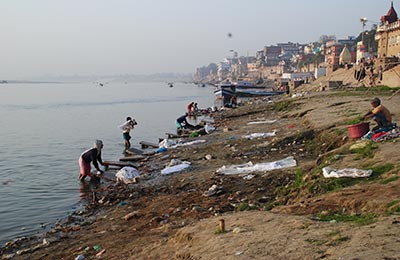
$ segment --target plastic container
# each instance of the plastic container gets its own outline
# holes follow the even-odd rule
[[[354,125],[347,126],[350,138],[354,139],[359,138],[363,136],[369,132],[369,122],[362,122],[358,124],[352,124]]]

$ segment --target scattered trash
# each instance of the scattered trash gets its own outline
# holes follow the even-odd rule
[[[192,145],[206,142],[206,140],[198,140],[187,142],[185,142],[181,140],[175,140],[165,139],[159,143],[160,150],[162,148],[176,148],[182,146],[188,146]]]
[[[338,170],[329,167],[325,167],[321,170],[323,171],[323,176],[326,178],[336,178],[347,177],[356,178],[363,177],[367,177],[371,176],[372,172],[372,170],[364,170],[352,168],[346,168]]]
[[[213,158],[212,155],[208,154],[205,156],[205,159],[210,160]]]
[[[184,161],[181,163],[176,165],[170,166],[168,166],[161,171],[162,176],[163,175],[166,175],[181,171],[189,167],[191,163],[186,161]]]
[[[204,128],[205,132],[208,134],[209,134],[215,131],[215,127],[211,125],[207,124],[206,124]]]
[[[190,164],[190,162],[184,161],[177,159],[170,159],[172,160],[168,163],[167,167],[170,167],[184,163],[186,163]]]
[[[171,147],[169,148],[175,148],[183,146],[188,146],[196,144],[204,143],[207,141],[205,140],[194,140],[196,141],[186,142],[178,143],[174,145]]]
[[[244,180],[250,180],[254,178],[256,176],[252,174],[250,174],[243,177]]]
[[[259,138],[269,137],[276,136],[276,131],[272,131],[274,132],[264,133],[255,133],[248,135],[242,136],[242,137],[250,140],[254,139]]]
[[[278,120],[263,120],[265,121],[260,121],[248,122],[247,125],[263,124],[271,124],[276,122]]]
[[[117,182],[122,182],[126,184],[135,183],[137,182],[137,179],[140,175],[138,171],[133,167],[126,166],[119,170],[116,174]]]
[[[104,249],[102,250],[96,254],[96,257],[98,257],[105,253],[106,251],[106,249]]]
[[[211,196],[215,195],[218,191],[222,189],[222,187],[218,187],[218,186],[214,184],[214,185],[211,186],[208,191],[204,192],[204,196],[210,197]]]
[[[121,206],[128,205],[128,203],[123,201],[122,201],[118,203],[118,206]]]
[[[85,256],[83,255],[79,255],[74,259],[77,260],[81,260],[85,259]]]
[[[168,151],[167,150],[167,148],[163,147],[161,147],[155,152],[160,153]]]
[[[102,249],[100,245],[96,245],[92,247],[94,248],[93,249],[96,251],[100,251]]]
[[[48,246],[50,243],[45,237],[42,242],[44,244],[42,245]]]
[[[293,157],[291,156],[288,157],[278,161],[264,163],[260,163],[254,164],[251,162],[249,162],[245,164],[226,166],[225,165],[220,168],[216,171],[218,174],[222,174],[227,175],[234,174],[249,173],[257,171],[270,171],[270,170],[286,168],[291,167],[295,167],[297,164]]]

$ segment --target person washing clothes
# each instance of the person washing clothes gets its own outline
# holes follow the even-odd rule
[[[130,117],[127,117],[126,120],[127,121],[118,127],[123,131],[123,137],[125,148],[125,150],[127,150],[131,147],[130,138],[131,140],[130,131],[135,128],[133,127],[138,124],[137,123],[135,120]]]
[[[186,117],[190,114],[186,113],[183,115],[178,118],[177,118],[176,122],[176,126],[178,130],[181,129],[185,128],[189,125],[190,125],[187,121]]]
[[[91,164],[92,162],[94,166],[100,175],[104,172],[99,168],[99,166],[98,162],[102,165],[104,165],[101,156],[101,151],[103,147],[103,142],[100,140],[96,140],[94,144],[94,147],[85,151],[80,155],[79,159],[80,173],[80,178],[79,176],[80,181],[84,181],[85,177],[87,176],[91,177],[91,180],[97,180],[98,177],[94,176],[91,172]]]

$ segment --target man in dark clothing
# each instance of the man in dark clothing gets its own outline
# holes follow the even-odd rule
[[[179,117],[176,121],[176,125],[177,129],[181,129],[185,128],[189,125],[190,125],[187,121],[186,117],[188,116],[188,113],[185,113],[185,114]]]

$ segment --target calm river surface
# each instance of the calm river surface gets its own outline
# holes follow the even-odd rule
[[[157,142],[159,137],[165,137],[165,133],[175,131],[175,119],[186,111],[186,105],[191,101],[197,101],[199,108],[211,107],[214,103],[212,87],[198,87],[192,84],[175,84],[172,89],[165,83],[109,83],[102,87],[93,83],[72,83],[54,84],[0,84],[0,244],[17,237],[37,233],[43,231],[43,227],[55,222],[81,206],[80,184],[78,180],[79,170],[77,160],[82,151],[93,146],[94,139],[100,139],[104,141],[103,160],[117,160],[122,156],[123,144],[121,131],[117,126],[123,122],[128,115],[135,118],[138,124],[132,133],[132,145],[138,147],[139,141]]]

